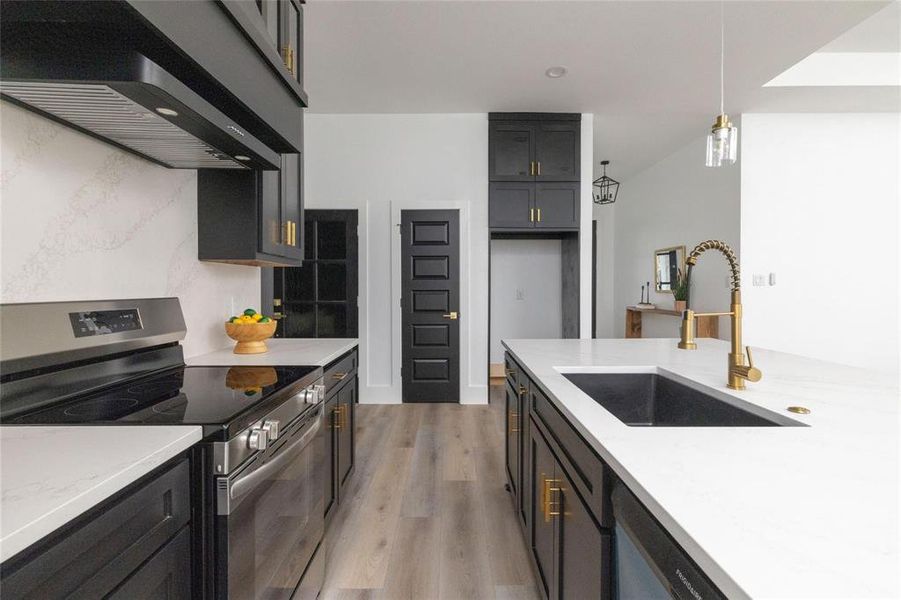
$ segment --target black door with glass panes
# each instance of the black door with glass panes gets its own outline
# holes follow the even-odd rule
[[[306,338],[358,337],[358,241],[357,234],[358,216],[356,210],[306,210],[304,228],[305,249],[303,267],[274,269],[274,312],[281,315],[275,337]]]

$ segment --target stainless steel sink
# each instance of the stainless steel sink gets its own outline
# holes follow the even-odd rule
[[[683,427],[759,427],[802,426],[806,425],[775,413],[755,407],[744,409],[659,375],[649,374],[562,373],[565,377],[628,426]]]

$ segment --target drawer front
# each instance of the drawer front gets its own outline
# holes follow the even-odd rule
[[[324,380],[327,392],[331,390],[354,375],[358,365],[358,351],[354,349],[344,356],[326,367],[324,374]]]
[[[610,527],[612,523],[612,514],[609,504],[609,475],[606,466],[539,388],[533,382],[530,392],[532,411],[546,430],[552,448],[588,505],[598,522],[604,527]]]
[[[115,503],[102,509],[98,514],[50,546],[27,558],[21,566],[13,566],[14,571],[8,573],[4,563],[2,586],[4,594],[17,598],[36,598],[100,597],[109,593],[190,521],[189,462],[185,459]]]
[[[191,557],[190,528],[186,527],[137,571],[130,576],[109,598],[113,600],[188,600],[192,597],[191,578]]]

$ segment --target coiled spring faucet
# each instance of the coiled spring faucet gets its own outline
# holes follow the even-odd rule
[[[753,366],[750,347],[747,348],[747,363],[742,343],[742,312],[739,264],[732,248],[720,240],[707,240],[697,245],[686,259],[687,268],[686,277],[689,292],[686,298],[686,309],[682,314],[680,349],[692,350],[698,348],[695,339],[695,318],[701,316],[731,316],[731,351],[728,357],[727,387],[738,390],[745,389],[745,381],[758,382],[762,376],[761,371]],[[708,250],[716,250],[723,254],[729,265],[731,272],[731,306],[729,312],[706,313],[696,313],[691,309],[690,288],[692,270],[701,254]]]

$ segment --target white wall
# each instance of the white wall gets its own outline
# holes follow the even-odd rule
[[[745,114],[742,120],[742,217],[741,228],[745,313],[745,338],[747,343],[846,364],[891,371],[898,370],[899,168],[899,136],[900,114],[844,114]],[[752,287],[753,274],[776,273],[775,287]]]
[[[360,320],[362,401],[376,403],[401,402],[399,283],[397,225],[401,209],[428,208],[457,208],[461,210],[461,401],[465,403],[487,403],[488,339],[488,270],[487,181],[488,128],[487,113],[475,114],[306,114],[305,119],[305,203],[308,208],[358,209],[360,221]],[[581,156],[583,177],[582,196],[582,228],[587,233],[580,238],[581,270],[580,313],[582,337],[590,337],[591,299],[591,198],[590,193],[593,128],[592,115],[583,115]]]
[[[639,303],[642,285],[649,281],[654,286],[654,250],[684,244],[689,252],[697,243],[711,238],[725,241],[739,253],[740,217],[740,161],[728,167],[714,169],[704,166],[706,137],[701,135],[660,162],[621,182],[614,214],[614,229],[613,322],[616,337],[623,337],[625,328],[625,306]],[[729,309],[728,266],[719,253],[709,252],[700,259],[692,275],[692,307],[699,311],[720,311]],[[670,316],[643,315],[643,337],[678,337],[679,318]],[[661,307],[672,308],[673,295],[651,292],[651,302]],[[720,339],[729,339],[728,318],[720,318]]]
[[[560,239],[497,239],[491,241],[491,362],[498,364],[504,362],[504,350],[499,340],[504,339],[526,339],[559,338],[563,336],[562,321],[563,317],[562,286],[562,245]]]
[[[168,170],[3,101],[0,105],[3,132],[0,136],[0,205],[2,265],[0,300],[5,303],[70,300],[178,296],[189,328],[184,344],[187,357],[230,345],[221,324],[230,315],[248,306],[259,307],[260,279],[258,268],[198,262],[197,256],[196,170]]]
[[[616,336],[616,323],[625,317],[615,307],[614,281],[615,265],[615,220],[616,204],[606,205],[595,205],[593,204],[593,215],[597,223],[596,290],[596,338],[612,338]]]
[[[401,208],[461,208],[461,234],[466,235],[461,244],[461,402],[487,402],[488,325],[487,144],[487,114],[353,115],[306,114],[305,121],[305,201],[308,208],[359,209],[360,286],[361,402],[392,403],[401,400],[400,346],[393,338],[400,331],[398,299],[401,285],[394,268],[400,264],[391,241],[399,235],[396,225]]]
[[[579,256],[580,263],[579,276],[579,291],[580,295],[579,308],[579,337],[585,339],[591,338],[592,302],[591,288],[592,276],[592,228],[593,212],[592,189],[594,156],[593,129],[594,114],[584,113],[581,115],[580,146],[580,168],[581,178]]]

